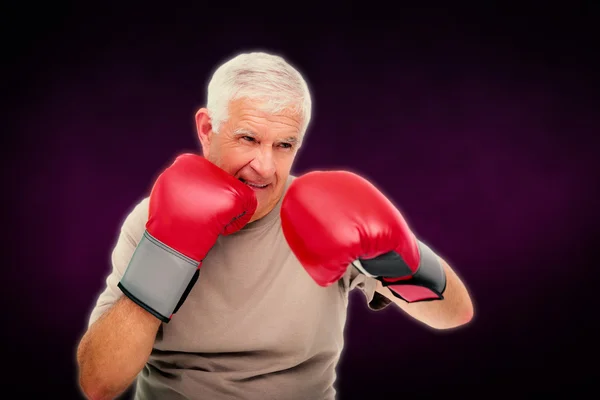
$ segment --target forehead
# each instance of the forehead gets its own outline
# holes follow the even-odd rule
[[[291,135],[299,135],[301,128],[301,118],[299,114],[293,110],[287,109],[274,113],[266,111],[263,103],[246,99],[242,99],[231,102],[229,108],[230,120],[233,130],[242,131],[250,131],[256,134],[267,134],[269,133]]]

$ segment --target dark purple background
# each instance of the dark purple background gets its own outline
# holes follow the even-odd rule
[[[16,188],[4,213],[15,228],[3,230],[9,283],[5,289],[4,366],[14,373],[14,386],[25,394],[54,394],[63,399],[79,397],[74,353],[92,307],[110,269],[109,256],[124,215],[148,191],[156,175],[180,152],[198,150],[192,115],[204,104],[206,83],[217,64],[241,51],[264,50],[283,55],[305,74],[314,97],[314,120],[293,172],[298,174],[313,169],[347,168],[370,178],[402,209],[416,233],[447,259],[466,283],[475,301],[476,317],[468,327],[449,332],[434,332],[391,308],[379,313],[368,312],[360,293],[353,293],[347,328],[347,346],[339,366],[339,399],[380,398],[395,384],[398,398],[413,398],[417,393],[466,395],[475,392],[487,399],[490,393],[519,394],[518,384],[532,392],[592,384],[592,371],[581,362],[598,350],[592,341],[596,297],[592,271],[597,265],[594,236],[599,220],[595,207],[597,182],[599,58],[592,25],[600,14],[591,0],[560,9],[534,7],[508,10],[501,7],[390,11],[364,3],[325,10],[297,3],[282,4],[259,15],[247,7],[232,13],[200,6],[173,11],[149,5],[87,8],[57,6],[5,12],[14,27],[3,24],[3,42],[9,62],[3,65],[3,91],[7,96],[4,155],[3,182]]]

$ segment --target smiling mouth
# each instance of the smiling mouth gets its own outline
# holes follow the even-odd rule
[[[269,184],[259,184],[251,182],[249,182],[242,178],[239,178],[240,181],[254,189],[262,189],[266,188]]]

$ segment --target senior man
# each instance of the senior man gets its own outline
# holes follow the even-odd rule
[[[327,400],[335,398],[336,367],[343,349],[349,290],[357,288],[364,293],[368,307],[376,311],[393,304],[433,329],[447,329],[468,323],[474,313],[468,292],[451,267],[412,233],[398,210],[370,182],[348,171],[315,171],[296,178],[289,174],[298,150],[302,146],[311,116],[311,95],[301,74],[280,56],[257,52],[238,55],[216,68],[209,84],[206,108],[198,109],[195,118],[202,155],[179,154],[157,179],[150,193],[128,211],[112,253],[112,269],[91,313],[87,329],[77,348],[80,387],[90,399],[115,399],[135,382],[135,399],[232,399]]]

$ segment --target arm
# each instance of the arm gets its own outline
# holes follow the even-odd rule
[[[78,344],[76,357],[80,386],[84,394],[91,399],[111,399],[116,397],[130,385],[143,367],[149,356],[160,324],[159,320],[125,296],[117,286],[121,280],[139,242],[143,234],[148,213],[148,202],[145,198],[131,211],[122,224],[121,231],[112,253],[112,271],[107,277],[105,289],[100,295],[91,314],[87,330]]]
[[[472,319],[473,310],[470,298],[465,287],[446,262],[440,259],[427,245],[416,238],[398,209],[369,181],[349,171],[313,171],[295,179],[288,188],[281,205],[282,231],[292,251],[310,276],[321,286],[327,286],[337,281],[347,271],[349,262],[370,281],[369,296],[376,289],[388,304],[370,306],[380,309],[393,302],[415,318],[437,329],[446,329],[465,324]],[[379,282],[377,288],[373,288],[373,278]]]
[[[142,201],[124,222],[113,256],[113,272],[107,280],[107,288],[99,300],[90,320],[88,331],[82,339],[78,351],[81,387],[88,396],[99,399],[112,398],[127,388],[146,363],[151,352],[160,323],[168,323],[184,302],[198,278],[202,262],[221,234],[228,235],[240,229],[252,218],[257,206],[256,196],[251,188],[206,159],[193,154],[182,154],[160,174],[152,188],[150,197]],[[97,320],[101,312],[103,317]]]
[[[91,399],[113,399],[127,389],[144,366],[150,354],[161,321],[124,296],[123,296],[95,322],[90,327],[81,340],[77,350],[77,361],[79,368],[79,383],[86,396]]]
[[[444,299],[431,301],[409,303],[393,295],[389,289],[385,287],[378,280],[376,292],[384,296],[399,307],[410,316],[423,323],[435,329],[451,329],[468,323],[472,320],[474,313],[472,301],[470,296],[464,284],[447,263],[439,257],[438,258],[443,267],[446,274],[446,288],[444,292]]]

